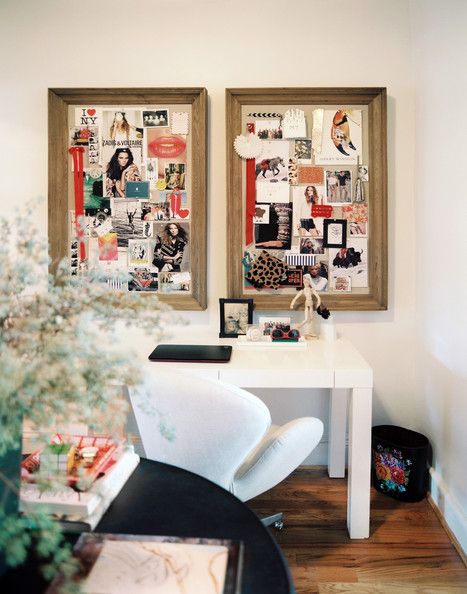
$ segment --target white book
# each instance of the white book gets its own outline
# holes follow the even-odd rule
[[[100,498],[99,503],[92,513],[88,514],[68,514],[57,517],[65,531],[72,532],[92,531],[98,523],[112,502],[117,496],[139,463],[139,456],[133,450],[132,445],[130,450],[126,451],[118,462],[110,469],[106,475],[97,481],[94,487]]]
[[[42,491],[33,483],[21,484],[19,510],[26,513],[29,509],[51,511],[49,512],[64,514],[90,514],[95,510],[99,502],[100,498],[92,489],[84,492],[78,492],[71,488],[64,486],[58,490],[50,491]]]
[[[245,336],[239,335],[235,346],[241,349],[249,349],[247,348],[256,349],[286,350],[295,349],[307,349],[308,345],[306,340],[301,336],[298,341],[274,341],[270,340],[250,341]]]

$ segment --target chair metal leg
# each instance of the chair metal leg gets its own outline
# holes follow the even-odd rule
[[[279,530],[283,530],[282,529],[284,525],[284,518],[283,513],[278,513],[271,515],[261,519],[262,524],[265,526],[269,526],[273,525],[275,529]]]

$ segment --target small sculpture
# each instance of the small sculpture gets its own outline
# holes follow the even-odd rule
[[[300,329],[302,336],[306,339],[313,339],[318,337],[314,329],[313,318],[315,308],[319,315],[326,319],[331,315],[327,308],[321,306],[321,297],[313,287],[311,275],[306,273],[303,277],[304,288],[298,292],[291,302],[290,309],[294,309],[295,304],[300,298],[304,297],[305,301],[305,314],[303,322],[296,327]]]

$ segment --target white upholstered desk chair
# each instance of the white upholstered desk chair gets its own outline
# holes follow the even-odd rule
[[[318,444],[323,434],[323,424],[319,419],[310,417],[295,419],[280,427],[271,425],[270,412],[264,403],[254,395],[238,387],[188,374],[176,369],[153,367],[139,388],[129,390],[132,405],[146,457],[189,470],[208,479],[230,491],[244,502],[273,487],[295,470]],[[281,513],[264,520],[267,525],[277,521],[280,528]],[[169,441],[165,435],[173,429],[175,437]]]

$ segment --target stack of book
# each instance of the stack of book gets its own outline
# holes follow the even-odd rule
[[[44,509],[53,515],[61,524],[64,530],[70,532],[80,532],[93,530],[111,503],[118,494],[139,463],[139,457],[134,451],[133,446],[124,446],[118,458],[105,472],[100,478],[96,479],[91,488],[83,492],[78,491],[69,486],[64,486],[59,490],[41,492],[37,486],[33,483],[22,482],[20,493],[20,511],[24,512],[30,509]]]

